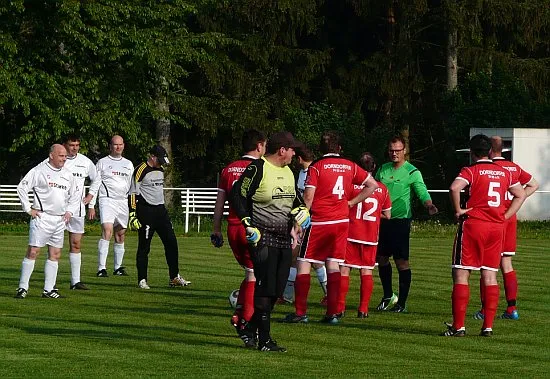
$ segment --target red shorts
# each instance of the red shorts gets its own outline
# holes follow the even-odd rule
[[[346,251],[345,262],[341,264],[343,266],[360,269],[368,269],[372,270],[375,266],[377,247],[376,245],[370,245],[353,242],[348,241]]]
[[[502,256],[514,256],[516,251],[517,241],[516,242],[517,236],[517,219],[515,215],[513,217],[504,222],[504,231],[502,251]]]
[[[248,242],[246,238],[246,232],[244,227],[240,224],[233,225],[229,224],[227,233],[228,237],[229,244],[235,257],[235,258],[240,265],[247,270],[253,271],[253,264],[250,255]]]
[[[349,221],[345,221],[328,224],[320,224],[314,223],[307,229],[303,239],[300,254],[297,260],[307,261],[311,263],[324,263],[328,260],[339,262],[344,262],[346,250],[347,237],[348,233]]]
[[[452,267],[455,268],[474,270],[484,269],[498,271],[500,264],[503,236],[503,224],[468,219],[460,223],[455,239],[453,250]]]

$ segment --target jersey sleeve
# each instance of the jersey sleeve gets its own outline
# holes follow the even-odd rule
[[[17,191],[23,211],[27,213],[31,212],[31,205],[28,194],[30,190],[35,186],[36,169],[34,168],[29,171],[17,186]]]
[[[422,203],[424,203],[429,200],[431,200],[431,197],[423,180],[423,178],[419,170],[414,170],[410,175],[410,181],[412,188],[413,186],[414,191]]]
[[[93,179],[90,175],[90,179],[92,180],[89,190],[89,191],[93,196],[89,204],[89,208],[93,208],[95,205],[97,200],[99,188],[100,188],[102,181],[102,174],[103,166],[101,161],[99,161],[95,167],[94,170],[95,176]]]
[[[138,198],[140,194],[140,187],[141,181],[144,175],[144,171],[146,167],[145,162],[133,170],[133,173],[130,179],[130,182],[128,198],[128,204],[130,211],[135,211],[137,206]]]
[[[533,178],[531,174],[524,170],[520,168],[520,171],[518,179],[521,185],[524,185],[530,182],[532,179]]]
[[[252,198],[258,188],[263,176],[263,160],[257,160],[250,163],[239,179],[233,186],[231,193],[232,204],[237,215],[240,220],[246,217],[251,217],[251,210]]]
[[[391,199],[388,192],[387,187],[384,186],[383,188],[384,200],[382,204],[382,211],[389,210],[391,209],[392,205]],[[380,185],[382,183],[379,183],[379,187]]]
[[[73,215],[77,214],[80,208],[81,196],[81,191],[78,187],[77,182],[71,174],[71,182],[68,194],[69,195],[67,207],[66,211],[70,212]]]
[[[353,178],[353,184],[357,184],[360,185],[364,183],[371,175],[362,168],[356,164],[354,162],[355,174]]]

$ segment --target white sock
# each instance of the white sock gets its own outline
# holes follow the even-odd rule
[[[45,279],[44,290],[48,292],[52,291],[56,283],[57,276],[58,270],[58,261],[53,261],[49,259],[47,259],[45,264],[44,273]]]
[[[122,266],[123,259],[125,251],[125,248],[124,243],[114,243],[114,270],[116,270],[120,267]]]
[[[23,288],[28,291],[29,287],[29,281],[34,269],[35,264],[35,260],[29,259],[25,257],[22,263],[20,280],[19,284],[19,288]]]
[[[75,284],[80,282],[81,260],[81,253],[76,253],[70,252],[69,255],[69,260],[71,268],[71,285],[75,285]]]
[[[296,278],[297,273],[297,269],[295,267],[291,267],[290,270],[286,286],[283,295],[284,298],[288,300],[294,300],[294,286]]]
[[[315,269],[316,274],[321,287],[322,288],[325,295],[327,294],[327,274],[325,266],[322,266],[322,267]]]
[[[109,247],[110,241],[102,239],[100,239],[98,243],[98,271],[100,271],[106,269],[106,263],[109,250]]]

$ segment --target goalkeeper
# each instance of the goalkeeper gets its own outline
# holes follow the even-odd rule
[[[169,287],[176,287],[186,286],[191,283],[179,275],[179,254],[177,241],[170,218],[164,203],[164,171],[162,166],[170,163],[165,149],[161,145],[156,145],[151,150],[147,161],[137,166],[133,174],[130,190],[129,201],[130,212],[129,223],[130,228],[138,231],[138,245],[136,257],[138,276],[138,286],[143,289],[150,289],[148,282],[148,257],[153,236],[157,232],[164,246],[166,260],[169,270]]]
[[[251,162],[233,187],[231,194],[233,207],[246,229],[247,239],[251,246],[251,253],[256,281],[254,300],[254,314],[251,321],[239,332],[254,341],[258,334],[258,350],[285,352],[285,348],[280,346],[271,338],[270,331],[271,312],[278,297],[282,295],[289,272],[292,259],[292,247],[296,245],[299,228],[308,226],[310,222],[309,212],[303,205],[295,186],[293,173],[288,166],[295,153],[295,148],[299,145],[290,132],[277,132],[268,139],[265,157]]]

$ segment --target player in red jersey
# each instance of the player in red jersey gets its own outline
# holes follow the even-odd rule
[[[504,285],[505,294],[507,302],[507,308],[500,318],[516,320],[520,318],[516,308],[516,304],[518,287],[517,276],[512,264],[512,258],[516,252],[517,221],[516,214],[505,222],[504,227],[504,237],[502,249],[502,254],[500,266],[502,272]],[[502,167],[507,169],[518,182],[523,186],[527,197],[531,196],[538,188],[538,183],[532,176],[515,163],[507,160],[502,156],[503,146],[503,142],[501,136],[493,136],[491,139],[491,151],[489,155],[493,162]],[[484,308],[474,314],[475,319],[484,319]],[[505,200],[505,206],[509,207],[512,197],[507,193]],[[480,292],[483,308],[483,281],[480,279]]]
[[[349,287],[349,277],[352,267],[360,270],[361,285],[360,290],[360,303],[358,309],[357,318],[368,318],[368,306],[373,288],[372,271],[375,267],[380,223],[381,218],[389,219],[391,215],[391,200],[386,186],[378,181],[378,187],[373,194],[363,201],[350,208],[349,215],[350,220],[346,251],[345,262],[340,264],[341,278],[341,286],[338,306],[339,316],[343,316],[345,311],[346,299]],[[376,167],[375,160],[371,153],[366,152],[361,155],[359,163],[362,168],[372,175]],[[357,196],[362,189],[363,185],[354,185],[353,196]]]
[[[237,261],[245,270],[245,278],[241,283],[235,312],[231,319],[231,323],[237,330],[250,321],[254,311],[254,290],[256,279],[254,275],[253,264],[250,255],[245,229],[230,203],[227,235],[230,246]],[[220,248],[224,243],[221,231],[221,224],[225,202],[229,199],[229,194],[234,184],[252,161],[260,158],[264,155],[266,147],[266,138],[264,134],[256,130],[252,129],[244,132],[242,139],[242,149],[245,154],[239,159],[231,163],[222,170],[218,188],[218,193],[214,211],[213,230],[211,241],[214,246]]]
[[[325,263],[327,271],[327,310],[323,321],[333,324],[337,324],[338,302],[341,278],[339,264],[344,261],[349,221],[349,207],[361,202],[373,193],[378,186],[375,180],[368,173],[353,162],[340,156],[341,147],[338,135],[333,132],[326,132],[321,136],[320,151],[324,155],[309,166],[305,187],[304,200],[311,213],[312,226],[305,231],[298,260],[298,273],[295,284],[295,312],[286,316],[283,322],[304,323],[310,321],[306,315],[307,307],[307,298],[310,287],[310,272],[312,263]],[[365,186],[358,196],[352,198],[353,184],[364,184]]]
[[[526,197],[525,192],[519,182],[514,181],[510,172],[494,163],[488,157],[492,142],[486,135],[478,134],[470,139],[470,149],[472,160],[476,162],[468,167],[464,167],[450,186],[450,195],[456,216],[460,221],[453,249],[452,266],[453,281],[452,302],[453,324],[447,324],[448,329],[441,335],[448,336],[465,336],[465,318],[469,296],[469,278],[471,270],[480,270],[484,282],[485,316],[481,332],[481,336],[491,336],[499,295],[499,288],[497,282],[497,273],[500,263],[500,255],[502,247],[504,221],[510,218],[518,211]],[[464,209],[460,204],[460,192],[467,187],[469,196]],[[508,190],[513,197],[510,206],[506,206],[505,197]]]

